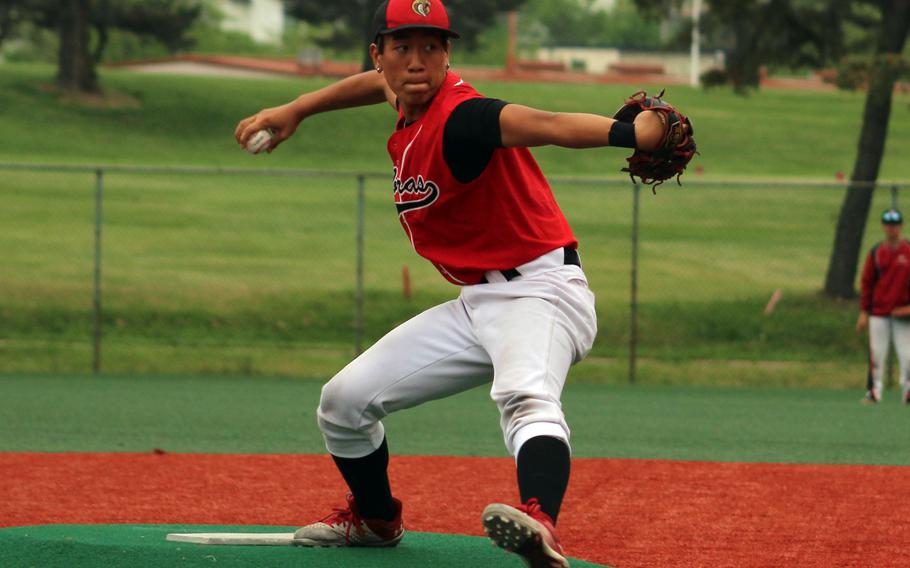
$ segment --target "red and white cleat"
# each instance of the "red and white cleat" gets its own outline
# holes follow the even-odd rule
[[[348,495],[347,499],[348,507],[344,509],[337,509],[331,514],[320,521],[300,528],[294,533],[293,544],[298,546],[315,547],[392,547],[397,545],[404,535],[404,529],[401,516],[402,506],[400,500],[394,499],[397,510],[396,518],[391,521],[380,519],[365,519],[360,516],[352,496]]]
[[[542,511],[536,499],[530,499],[526,504],[515,507],[497,503],[488,505],[482,515],[482,521],[486,532],[494,544],[521,557],[529,568],[568,568],[569,564],[563,553],[555,528],[550,517]]]

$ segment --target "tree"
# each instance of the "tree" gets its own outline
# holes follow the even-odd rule
[[[619,47],[635,49],[654,49],[660,46],[659,23],[644,18],[632,0],[618,0],[611,9],[607,10],[591,0],[530,0],[522,15],[536,20],[547,30],[547,45],[606,47]]]
[[[322,45],[335,47],[357,45],[364,46],[364,70],[372,68],[366,48],[371,40],[373,17],[382,0],[357,0],[327,3],[321,0],[284,0],[287,13],[308,23],[328,23],[332,25],[332,32],[328,38],[320,41]],[[447,0],[445,4],[453,29],[457,30],[461,38],[460,42],[469,50],[475,48],[479,33],[493,22],[498,13],[514,9],[523,4],[525,0]]]
[[[707,0],[716,38],[720,29],[736,38],[728,59],[728,70],[737,90],[757,82],[757,71],[761,65],[777,63],[791,67],[853,64],[865,60],[865,74],[855,84],[866,88],[867,92],[857,154],[844,201],[841,208],[823,290],[829,297],[847,299],[856,296],[854,284],[863,236],[884,151],[895,83],[910,66],[903,54],[910,28],[910,3],[905,0]],[[654,13],[679,3],[674,0],[636,0],[639,5]]]
[[[726,54],[725,68],[727,81],[733,85],[735,92],[743,94],[759,86],[762,68],[768,66],[791,68],[817,68],[838,60],[844,55],[846,47],[843,27],[845,22],[862,19],[864,15],[852,13],[853,0],[705,0],[704,12],[701,17],[700,31],[703,37],[703,46],[710,49],[722,49]],[[687,2],[680,0],[634,0],[647,15],[664,18],[666,14],[679,14]],[[679,28],[679,34],[670,42],[673,47],[687,47],[691,37],[691,24]]]
[[[109,28],[114,28],[153,38],[173,52],[190,46],[191,42],[187,37],[188,31],[201,14],[202,4],[197,0],[176,0],[149,2],[142,0],[95,0],[96,8],[93,12],[92,25],[98,37],[93,52],[94,62],[100,62],[107,44]]]
[[[66,90],[85,92],[94,92],[98,90],[97,75],[94,62],[90,55],[89,46],[89,31],[91,12],[90,0],[64,0],[57,15],[57,21],[60,37],[57,80],[59,86]]]
[[[0,4],[0,46],[9,37],[20,21],[22,13],[21,0],[9,0]]]
[[[901,57],[910,28],[910,3],[905,0],[878,0],[869,4],[878,4],[881,16],[879,24],[873,31],[878,38],[874,59],[869,71],[868,89],[856,159],[845,199],[841,208],[824,287],[826,295],[835,298],[851,298],[856,296],[854,285],[862,239],[871,204],[874,184],[877,180],[885,145],[895,83],[901,70],[907,64]]]
[[[5,0],[0,9],[0,42],[12,36],[20,24],[30,21],[39,26],[56,30],[60,37],[60,48],[58,52],[58,83],[67,88],[92,91],[97,89],[97,78],[87,50],[88,36],[89,0],[63,0],[56,2],[49,0]]]
[[[56,31],[59,36],[57,83],[62,89],[83,92],[96,92],[98,88],[96,64],[100,60],[107,42],[109,28],[117,28],[152,37],[173,49],[186,45],[186,33],[201,11],[201,0],[157,0],[153,2],[143,2],[139,0],[4,0],[5,4],[0,11],[0,40],[10,33],[15,25],[27,20],[40,27]]]

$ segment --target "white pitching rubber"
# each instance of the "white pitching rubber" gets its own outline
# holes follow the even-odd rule
[[[293,544],[294,533],[171,533],[167,535],[166,540],[170,541],[214,545],[238,545],[261,546],[289,546]]]

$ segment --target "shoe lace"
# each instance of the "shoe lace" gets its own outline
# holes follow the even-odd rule
[[[350,544],[350,534],[353,527],[359,535],[363,535],[364,531],[363,526],[363,520],[357,512],[349,505],[347,508],[334,508],[333,512],[320,521],[331,526],[345,526],[345,541]]]
[[[552,520],[547,513],[543,511],[537,498],[532,498],[515,508],[538,520],[545,520],[552,525]]]
[[[537,498],[530,498],[527,502],[515,507],[519,510],[531,516],[536,516],[542,512],[541,507]]]
[[[537,498],[531,498],[526,502],[516,507],[520,511],[525,513],[539,521],[546,520],[552,528],[554,524],[549,514],[543,511]]]

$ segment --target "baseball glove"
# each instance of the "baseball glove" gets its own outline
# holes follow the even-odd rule
[[[640,112],[650,110],[662,113],[667,125],[664,139],[660,147],[652,151],[636,150],[627,160],[628,166],[620,171],[628,172],[633,182],[637,176],[643,184],[650,184],[655,192],[655,188],[671,177],[677,177],[677,183],[681,185],[680,178],[690,160],[697,153],[691,123],[682,113],[661,98],[664,94],[664,89],[655,97],[648,97],[644,91],[637,92],[626,100],[624,106],[615,113],[614,120],[631,123]]]

